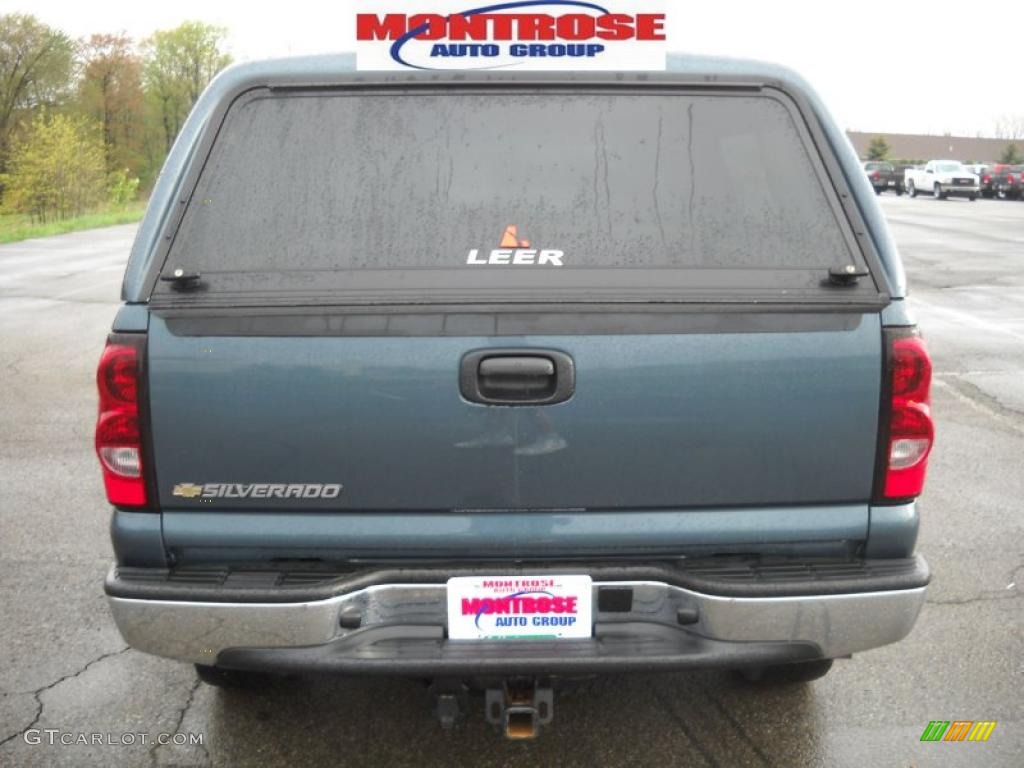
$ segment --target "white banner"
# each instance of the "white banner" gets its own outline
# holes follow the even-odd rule
[[[354,47],[359,70],[606,70],[665,70],[666,37],[665,0],[509,0],[376,0],[357,4]]]
[[[529,576],[453,577],[447,582],[448,634],[449,639],[471,639],[586,638],[592,635],[592,583],[589,576],[581,575]]]

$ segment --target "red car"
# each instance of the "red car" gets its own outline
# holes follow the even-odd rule
[[[995,196],[1001,199],[1020,199],[1024,183],[1024,165],[1001,165],[996,167],[998,171],[993,169],[991,183]]]

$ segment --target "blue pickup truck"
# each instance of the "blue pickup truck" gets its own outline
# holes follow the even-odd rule
[[[552,717],[552,692],[564,680],[603,673],[720,667],[764,680],[807,681],[827,672],[833,660],[897,641],[912,630],[930,575],[915,547],[918,506],[934,432],[928,403],[932,365],[906,304],[903,269],[868,182],[844,136],[803,81],[786,70],[751,62],[680,57],[661,73],[394,74],[354,72],[346,56],[250,63],[224,71],[199,100],[167,160],[133,247],[116,318],[97,372],[101,406],[95,441],[110,504],[115,563],[104,585],[113,617],[127,642],[142,651],[195,664],[201,679],[214,684],[249,682],[271,672],[401,675],[429,679],[436,714],[448,726],[464,712],[467,689],[484,690],[487,717],[511,737],[530,737]]]

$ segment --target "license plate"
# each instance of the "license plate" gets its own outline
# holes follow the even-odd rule
[[[587,638],[592,635],[592,581],[588,575],[498,576],[480,577],[452,577],[447,583],[448,635],[450,639],[472,640],[497,639],[560,639]]]

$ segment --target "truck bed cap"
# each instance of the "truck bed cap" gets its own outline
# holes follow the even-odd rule
[[[831,117],[823,102],[804,79],[787,67],[754,60],[669,53],[665,72],[535,72],[521,73],[499,72],[413,72],[405,73],[356,71],[354,53],[340,53],[260,60],[233,65],[222,71],[202,94],[182,128],[156,184],[135,241],[122,288],[122,299],[132,304],[148,301],[147,278],[155,251],[195,147],[219,105],[252,87],[324,86],[363,82],[410,83],[478,83],[520,81],[542,83],[617,83],[663,81],[703,84],[766,86],[780,88],[802,102],[803,111],[813,113],[840,166],[880,257],[891,298],[900,300],[905,294],[905,278],[895,245],[887,231],[875,197],[849,141]]]

